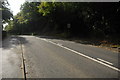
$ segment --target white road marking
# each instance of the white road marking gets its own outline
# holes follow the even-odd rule
[[[96,58],[99,60],[108,64],[113,65],[113,63],[109,62],[99,58]]]
[[[62,46],[62,44],[61,43],[57,43],[57,45]]]
[[[60,45],[58,45],[58,44],[51,41],[46,40],[42,39],[41,40],[47,41],[45,42],[49,42],[53,44],[63,48],[70,51],[80,55],[91,60],[103,65],[108,67],[112,69],[120,72],[120,69],[119,69],[115,67],[102,62],[98,60],[88,56],[76,51],[64,46]]]

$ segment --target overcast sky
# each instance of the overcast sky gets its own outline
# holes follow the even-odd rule
[[[24,0],[8,0],[8,1],[10,5],[10,9],[13,11],[13,15],[16,15],[20,10],[21,4],[22,4],[26,1]]]

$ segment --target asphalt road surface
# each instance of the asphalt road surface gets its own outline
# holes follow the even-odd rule
[[[3,42],[3,48],[2,46],[3,53],[2,57],[3,57],[2,63],[3,69],[2,77],[7,78],[24,78],[22,77],[31,78],[118,78],[120,73],[119,74],[120,70],[118,65],[119,59],[118,61],[119,54],[118,56],[119,53],[112,52],[108,50],[92,46],[88,45],[86,45],[65,40],[57,39],[46,37],[26,36],[16,36],[18,37],[13,36],[11,37],[10,37]]]
[[[19,46],[18,39],[16,37],[12,36],[10,37],[9,37],[3,41],[2,46],[2,62],[1,60],[2,64],[1,62],[2,66],[2,78],[25,78],[23,76],[23,72],[21,68],[22,64],[21,51],[20,44]]]

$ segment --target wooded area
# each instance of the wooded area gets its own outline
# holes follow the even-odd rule
[[[120,6],[118,2],[101,2],[97,3],[93,2],[26,2],[21,6],[21,10],[15,17],[14,15],[13,20],[9,20],[8,23],[10,24],[6,27],[6,31],[9,33],[14,34],[24,34],[43,35],[48,35],[66,37],[70,38],[71,37],[87,38],[106,39],[113,39],[117,40],[117,43],[119,43],[120,37]]]

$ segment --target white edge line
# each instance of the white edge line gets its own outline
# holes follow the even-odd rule
[[[78,54],[84,57],[96,62],[108,67],[112,69],[120,72],[120,69],[117,68],[107,64],[97,60],[93,58],[88,56],[76,51],[66,47],[61,45],[59,45],[51,41],[46,40],[42,39],[41,40],[47,41],[45,42],[49,42],[60,47],[61,47],[70,51]]]
[[[96,58],[99,60],[111,65],[113,65],[113,63],[107,61],[99,58]]]

